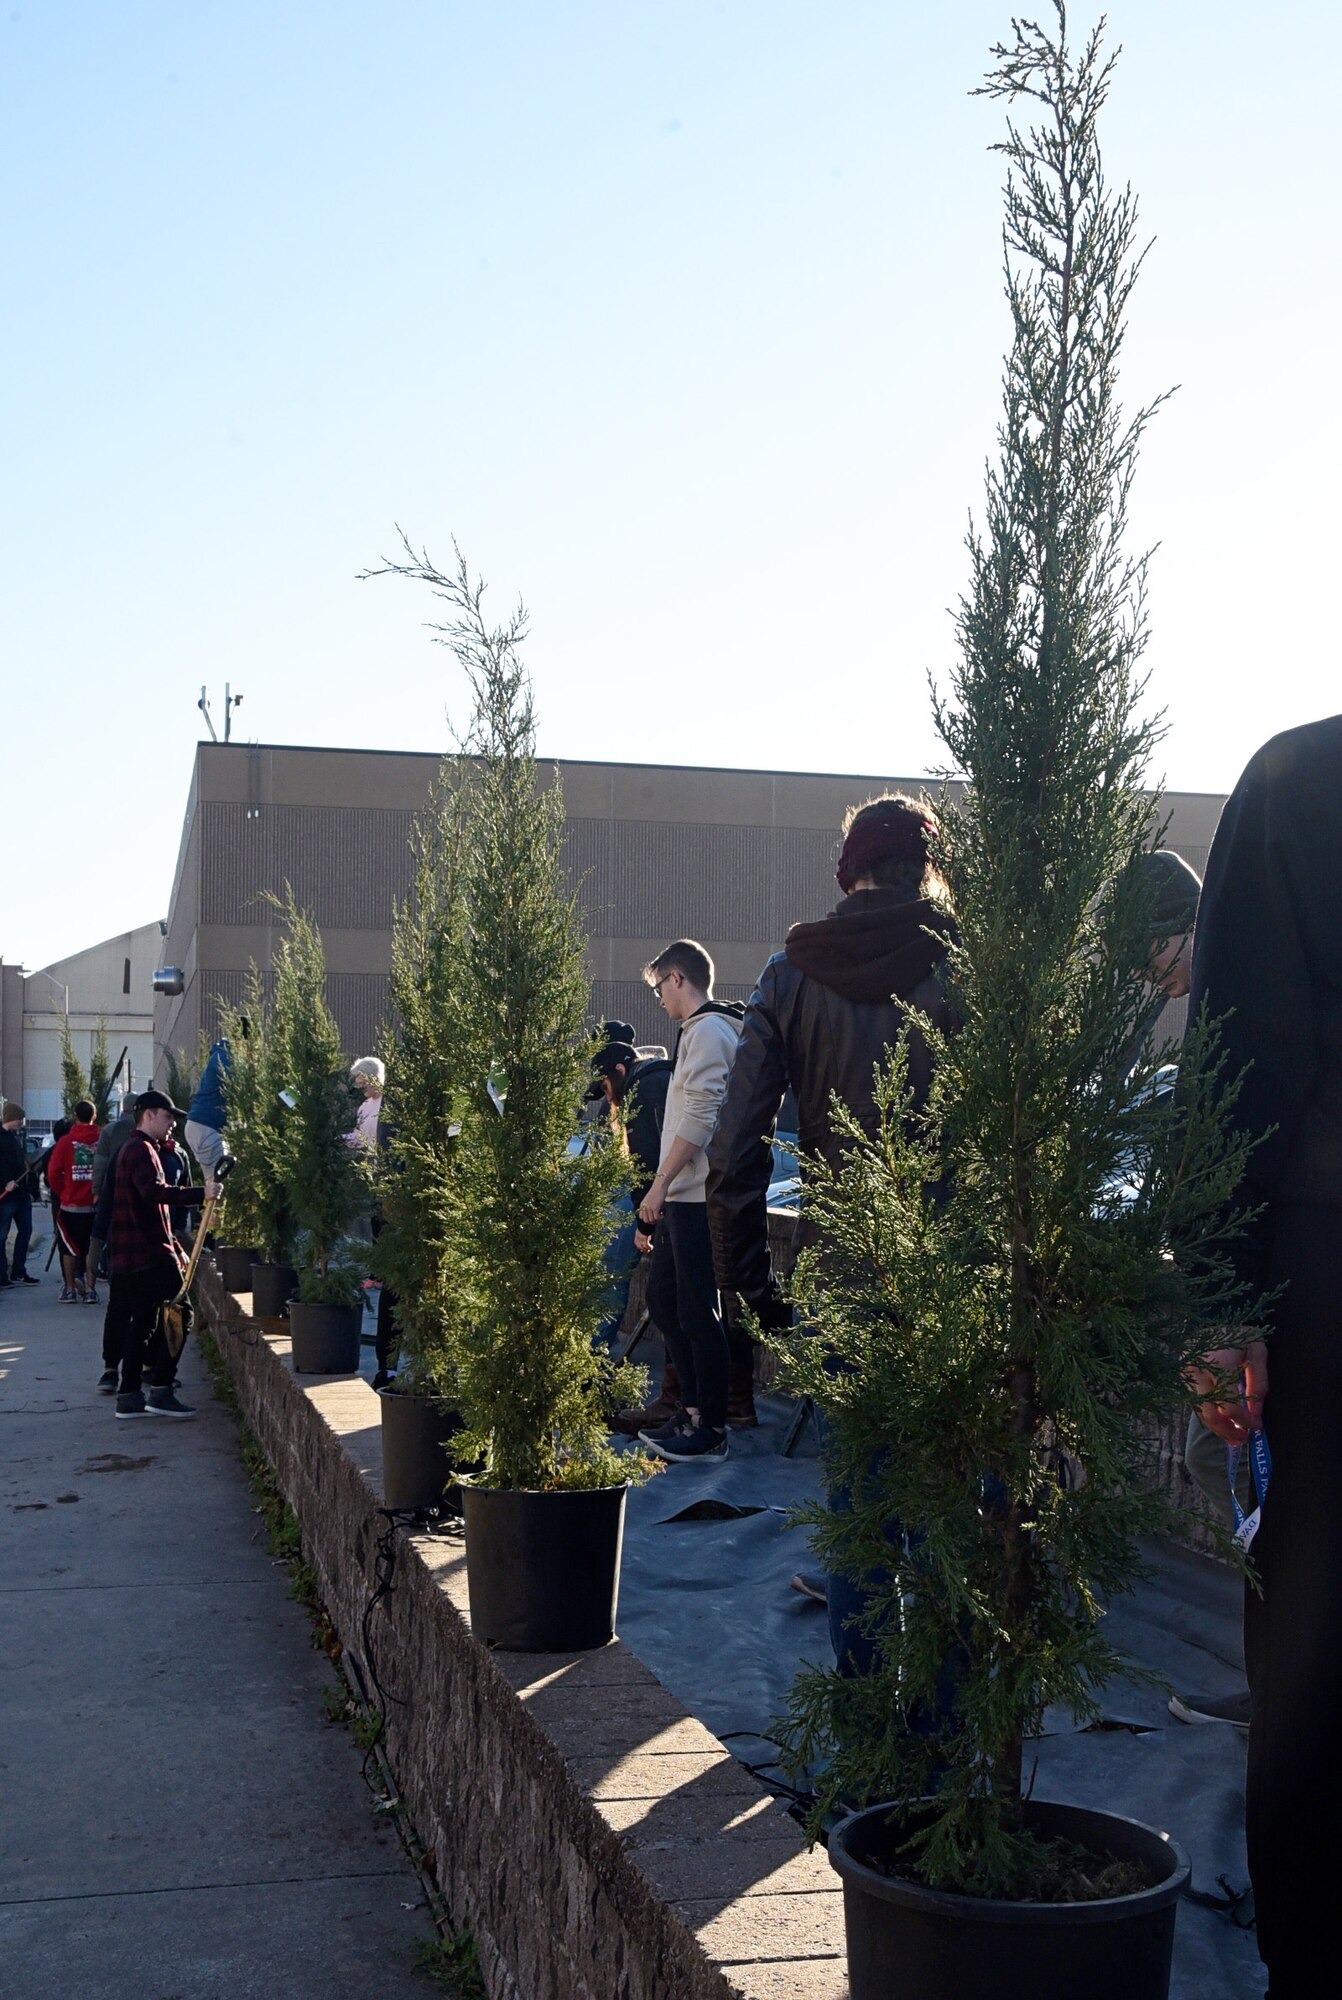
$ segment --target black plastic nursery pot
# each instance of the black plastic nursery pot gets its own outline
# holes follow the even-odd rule
[[[252,1267],[261,1252],[258,1246],[239,1246],[217,1245],[214,1251],[215,1262],[224,1286],[229,1292],[244,1293],[250,1288]]]
[[[462,1426],[459,1414],[432,1395],[394,1388],[380,1391],[383,1467],[383,1506],[392,1510],[429,1510],[442,1507],[456,1476],[444,1449]]]
[[[608,1643],[614,1635],[627,1486],[548,1492],[495,1490],[466,1483],[461,1488],[466,1534],[467,1570],[472,1631],[484,1644],[508,1650],[568,1652],[595,1649]]]
[[[1086,1903],[1048,1904],[984,1899],[942,1891],[888,1876],[870,1864],[891,1860],[912,1822],[888,1805],[869,1808],[844,1821],[829,1838],[829,1857],[843,1883],[851,2000],[1038,2000],[1041,1993],[1087,2000],[1167,2000],[1178,1897],[1189,1879],[1188,1859],[1176,1842],[1138,1822],[1094,1810],[1036,1800],[1025,1804],[1026,1825],[1042,1838],[1066,1838],[1097,1854],[1140,1864],[1156,1886],[1131,1894]]]
[[[298,1274],[293,1268],[283,1264],[254,1263],[250,1269],[253,1316],[261,1318],[279,1318],[286,1313],[289,1303],[297,1290]]]
[[[362,1309],[322,1303],[306,1303],[294,1298],[288,1305],[293,1366],[295,1373],[326,1374],[353,1374],[359,1369]]]

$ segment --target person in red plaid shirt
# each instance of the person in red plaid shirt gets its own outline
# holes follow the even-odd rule
[[[186,1266],[172,1230],[172,1215],[220,1193],[218,1183],[168,1185],[158,1149],[183,1114],[164,1093],[150,1089],[138,1098],[135,1129],[117,1156],[108,1247],[112,1285],[121,1292],[125,1328],[116,1416],[120,1419],[154,1416],[192,1418],[196,1412],[178,1399],[173,1388],[174,1365],[160,1329],[159,1306],[178,1290]],[[150,1382],[147,1395],[141,1387],[147,1357]]]

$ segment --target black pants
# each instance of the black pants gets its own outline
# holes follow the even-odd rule
[[[103,1331],[102,1352],[105,1371],[118,1369],[124,1356],[131,1309],[131,1296],[127,1277],[113,1277],[108,1280],[108,1291]]]
[[[139,1391],[144,1373],[151,1385],[171,1386],[176,1369],[160,1327],[159,1306],[176,1291],[179,1282],[174,1273],[156,1267],[125,1274],[111,1281],[123,1287],[124,1318],[121,1322],[122,1337],[120,1393],[127,1394]]]
[[[682,1402],[698,1409],[704,1426],[720,1431],[726,1426],[729,1367],[728,1342],[720,1311],[706,1206],[704,1202],[668,1201],[656,1231],[645,1300],[652,1319],[662,1335],[680,1380]]]
[[[1260,1953],[1270,1970],[1273,2000],[1320,1994],[1333,1983],[1324,1970],[1336,1952],[1336,1899],[1342,1862],[1342,1734],[1338,1698],[1342,1690],[1342,1449],[1338,1441],[1342,1405],[1342,1206],[1280,1206],[1272,1217],[1271,1283],[1288,1287],[1275,1311],[1264,1419],[1272,1457],[1271,1484],[1251,1554],[1261,1576],[1262,1596],[1246,1591],[1245,1649],[1252,1699],[1247,1792],[1247,1833]]]

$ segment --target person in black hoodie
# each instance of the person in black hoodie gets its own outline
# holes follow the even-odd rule
[[[1248,1857],[1255,1894],[1258,1948],[1270,1972],[1270,2000],[1322,1993],[1333,1956],[1342,1760],[1335,1701],[1342,1647],[1342,1492],[1336,1416],[1342,1401],[1342,923],[1342,715],[1279,734],[1253,757],[1222,812],[1210,854],[1197,925],[1190,1006],[1218,1017],[1227,1078],[1244,1077],[1232,1114],[1243,1133],[1261,1141],[1249,1156],[1240,1198],[1244,1227],[1233,1252],[1242,1281],[1273,1294],[1270,1344],[1218,1350],[1195,1380],[1203,1423],[1233,1446],[1261,1427],[1271,1444],[1271,1478],[1251,1552],[1258,1580],[1245,1596],[1245,1654],[1251,1694],[1247,1784]],[[1225,1376],[1242,1372],[1241,1392],[1226,1399]]]
[[[837,1093],[866,1132],[876,1131],[873,1072],[903,1034],[906,1038],[909,1086],[915,1113],[926,1103],[932,1076],[930,1049],[913,1015],[924,1015],[940,1030],[954,1027],[954,1014],[944,961],[957,932],[926,845],[939,829],[930,807],[900,793],[873,799],[848,814],[836,877],[844,899],[828,917],[790,929],[783,949],[769,960],[747,1005],[738,1051],[708,1155],[707,1204],[718,1285],[738,1293],[766,1326],[786,1319],[771,1264],[767,1222],[767,1191],[773,1172],[772,1142],[777,1116],[789,1085],[796,1097],[802,1190],[810,1160],[840,1163],[842,1142],[831,1120],[831,1097]],[[837,1659],[848,1664],[863,1648],[851,1625],[860,1608],[861,1588],[831,1579],[827,1597]],[[803,1201],[798,1227],[799,1242],[816,1240]],[[797,1580],[814,1596],[824,1588]]]
[[[915,1112],[925,1103],[932,1078],[929,1048],[911,1015],[924,1014],[940,1029],[954,1024],[944,959],[956,932],[928,858],[926,839],[938,830],[931,810],[903,794],[875,798],[848,815],[837,877],[845,898],[820,922],[792,926],[783,949],[768,960],[746,1009],[738,1051],[708,1155],[707,1199],[718,1281],[767,1319],[775,1287],[770,1264],[766,1198],[773,1171],[772,1141],[777,1115],[790,1085],[797,1101],[799,1161],[804,1185],[808,1160],[819,1158],[837,1166],[842,1149],[829,1112],[836,1091],[866,1131],[874,1132],[873,1070],[907,1029],[909,1078]],[[810,1235],[804,1207],[799,1230]]]
[[[3,1104],[3,1122],[0,1126],[0,1289],[17,1283],[34,1284],[40,1281],[26,1271],[26,1256],[32,1233],[32,1186],[33,1164],[25,1149],[22,1136],[26,1118],[24,1108],[10,1101]],[[11,1266],[8,1249],[8,1241],[11,1224],[16,1232]]]

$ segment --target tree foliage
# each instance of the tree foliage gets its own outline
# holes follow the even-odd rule
[[[106,1122],[109,1109],[113,1079],[108,1045],[106,1020],[99,1015],[92,1039],[88,1077],[89,1085],[88,1093],[95,1106],[95,1119],[100,1125]]]
[[[346,1143],[356,1118],[357,1100],[336,1023],[326,1000],[324,951],[318,927],[288,888],[280,905],[285,927],[274,961],[275,996],[271,1027],[274,1080],[284,1077],[275,1093],[280,1103],[277,1156],[292,1220],[295,1252],[299,1260],[299,1297],[307,1303],[358,1304],[360,1271],[347,1249],[347,1234],[368,1200],[367,1178],[357,1151]]]
[[[394,913],[388,1019],[383,1045],[386,1079],[383,1114],[389,1137],[377,1171],[382,1227],[373,1251],[373,1269],[394,1289],[403,1373],[414,1386],[450,1397],[455,1393],[455,1337],[461,1293],[452,1268],[451,1229],[454,1168],[462,1109],[461,1060],[456,976],[465,928],[464,876],[471,768],[467,758],[452,755],[444,760],[425,810],[417,817],[411,839],[413,874],[410,892]]]
[[[865,1677],[808,1669],[795,1687],[788,1731],[800,1759],[827,1758],[821,1798],[937,1799],[909,1851],[929,1883],[996,1895],[1028,1894],[1036,1858],[1021,1823],[1022,1749],[1054,1703],[1090,1719],[1100,1687],[1126,1664],[1104,1635],[1104,1605],[1139,1577],[1138,1536],[1165,1523],[1161,1502],[1141,1492],[1145,1429],[1179,1403],[1188,1353],[1239,1310],[1219,1216],[1243,1169],[1208,1025],[1196,1024],[1183,1044],[1180,1103],[1151,1089],[1156,1049],[1127,1074],[1122,1054],[1145,1003],[1152,914],[1139,860],[1155,828],[1140,788],[1158,725],[1141,720],[1145,561],[1124,555],[1127,501],[1148,408],[1125,420],[1117,399],[1117,364],[1136,270],[1136,203],[1104,181],[1096,130],[1113,71],[1096,35],[1074,55],[1060,5],[1056,33],[1019,21],[985,88],[1035,122],[1008,125],[1005,249],[1013,338],[983,527],[969,533],[970,584],[958,614],[959,657],[937,724],[968,792],[946,825],[940,855],[962,934],[950,962],[962,1027],[934,1044],[936,1077],[925,1117],[912,1118],[900,1050],[878,1081],[880,1132],[868,1141],[850,1118],[843,1168],[814,1175],[808,1201],[822,1240],[803,1260],[795,1285],[804,1320],[822,1337],[786,1340],[790,1380],[825,1408],[829,1479],[852,1494],[852,1512],[816,1510],[817,1545],[829,1568],[866,1581],[877,1667]],[[1060,1475],[1079,1460],[1082,1484]]]
[[[405,543],[406,560],[381,570],[428,583],[451,609],[448,621],[433,628],[465,670],[474,698],[465,804],[460,940],[453,953],[450,1014],[461,1132],[435,1225],[444,1228],[456,1397],[466,1428],[456,1447],[462,1462],[481,1461],[492,1487],[536,1490],[602,1486],[642,1474],[643,1460],[620,1455],[608,1442],[608,1410],[623,1387],[609,1358],[592,1347],[609,1281],[603,1263],[612,1199],[623,1184],[625,1159],[613,1144],[579,1148],[579,1113],[589,1074],[589,989],[582,924],[562,867],[563,805],[557,779],[543,784],[536,767],[533,692],[520,654],[528,623],[521,605],[504,626],[490,626],[482,610],[483,584],[472,581],[459,551],[455,571],[442,573]]]
[[[202,1029],[194,1057],[182,1047],[173,1048],[165,1046],[163,1053],[163,1089],[172,1098],[174,1103],[185,1109],[189,1107],[208,1060],[210,1044],[207,1036]]]
[[[75,1104],[90,1097],[89,1079],[75,1050],[67,1015],[62,1026],[61,1060],[63,1114],[67,1119],[72,1117]]]
[[[226,1147],[236,1162],[226,1188],[225,1222],[230,1242],[256,1244],[266,1260],[284,1264],[291,1254],[294,1225],[289,1194],[285,1145],[286,1109],[279,1094],[284,1085],[277,1071],[277,1031],[263,973],[252,963],[240,1005],[222,1001],[219,1008],[219,1032],[228,1044],[230,1060],[223,1078]]]

